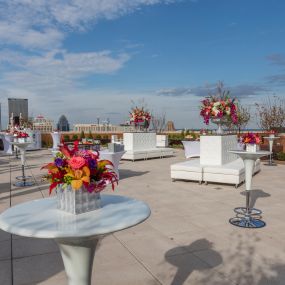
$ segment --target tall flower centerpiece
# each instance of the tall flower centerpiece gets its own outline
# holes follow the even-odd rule
[[[274,139],[276,132],[275,130],[271,130],[269,132],[268,131],[269,137],[273,137]]]
[[[149,127],[151,119],[151,115],[149,111],[145,110],[144,107],[138,108],[140,107],[133,107],[130,113],[130,124],[133,124],[137,130],[141,130],[142,129],[147,130]]]
[[[242,136],[242,143],[246,145],[246,151],[251,152],[255,152],[259,150],[259,146],[261,142],[261,139],[259,135],[254,133],[247,133]]]
[[[203,118],[206,125],[209,125],[210,119],[214,123],[218,125],[217,134],[223,134],[222,125],[229,123],[237,124],[237,107],[235,103],[235,99],[231,99],[229,96],[229,91],[221,96],[211,96],[203,100],[200,109],[200,114]]]
[[[68,146],[64,144],[60,146],[60,150],[55,156],[54,161],[42,167],[42,169],[48,169],[48,174],[44,176],[49,180],[50,184],[49,191],[50,195],[55,188],[57,197],[57,208],[75,214],[82,213],[100,208],[100,192],[109,184],[111,184],[113,190],[118,181],[116,173],[113,170],[113,164],[107,160],[99,160],[99,153],[88,150],[78,150],[78,142],[75,142],[72,150],[68,148]]]

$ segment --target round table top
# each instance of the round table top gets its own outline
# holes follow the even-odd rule
[[[31,142],[11,142],[11,144],[17,146],[18,148],[22,148],[25,149],[29,144],[30,146]]]
[[[101,195],[101,204],[102,208],[78,215],[71,214],[57,209],[56,198],[47,198],[26,202],[15,206],[3,212],[0,216],[0,228],[5,231],[14,234],[27,237],[46,238],[87,238],[110,233],[131,227],[147,219],[151,212],[147,204],[141,201],[122,196],[110,195]]]
[[[238,155],[243,159],[256,159],[263,156],[267,156],[271,154],[271,152],[269,151],[261,151],[251,152],[243,150],[230,150],[227,152],[233,153]]]
[[[266,139],[279,139],[281,137],[273,136],[271,137],[263,137]]]

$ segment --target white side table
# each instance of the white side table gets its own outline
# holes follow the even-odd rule
[[[265,222],[259,219],[259,215],[263,212],[257,209],[249,207],[250,203],[250,196],[252,181],[252,177],[254,172],[255,162],[259,157],[267,156],[272,153],[268,151],[249,152],[241,150],[230,150],[229,152],[239,155],[243,160],[245,167],[245,173],[246,195],[246,207],[239,207],[234,209],[237,215],[237,216],[229,220],[230,223],[236,226],[248,228],[259,228],[265,226]]]
[[[49,198],[32,201],[20,204],[8,209],[0,215],[0,228],[13,234],[28,237],[53,239],[57,242],[62,256],[69,285],[91,285],[91,278],[93,261],[96,247],[98,241],[102,236],[131,227],[146,220],[150,214],[150,209],[146,203],[127,197],[112,195],[101,195],[101,202],[102,208],[97,210],[77,215],[73,215],[57,209],[55,198]]]
[[[281,137],[272,136],[268,136],[270,137],[264,137],[265,140],[266,138],[269,142],[269,151],[271,152],[268,164],[266,165],[273,166],[275,165],[273,161],[272,155],[273,143],[275,139],[279,139]]]
[[[103,151],[99,151],[100,159],[101,160],[108,160],[112,162],[114,166],[114,170],[117,175],[119,181],[119,164],[122,157],[126,151],[116,152],[111,152],[107,150],[101,150]]]
[[[15,178],[22,181],[16,181],[14,185],[18,187],[23,187],[30,186],[34,185],[34,182],[30,181],[26,181],[32,178],[31,176],[26,176],[25,173],[25,164],[26,160],[25,156],[27,147],[30,145],[30,142],[11,142],[11,144],[18,148],[20,150],[21,158],[22,176],[19,176]]]

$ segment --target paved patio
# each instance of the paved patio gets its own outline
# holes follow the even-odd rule
[[[285,197],[284,183],[285,179],[285,165],[270,167],[262,165],[262,171],[253,180],[255,206],[263,211],[263,219],[268,224],[265,228],[253,230],[234,227],[227,220],[233,216],[233,208],[245,204],[244,185],[236,189],[231,186],[210,184],[206,186],[183,181],[171,182],[170,175],[170,164],[184,160],[183,151],[176,150],[175,157],[133,162],[123,161],[120,165],[121,181],[114,194],[128,196],[143,200],[148,203],[152,211],[151,217],[145,222],[137,226],[106,237],[102,240],[96,253],[93,269],[92,284],[105,285],[184,285],[188,284],[195,285],[265,285],[285,284],[285,209],[284,205]],[[67,283],[62,261],[56,244],[52,241],[19,237],[0,231],[0,285],[44,284],[59,285]],[[35,179],[37,185],[27,188],[15,188],[13,184],[16,176],[20,174],[20,161],[12,157],[0,157],[0,212],[19,203],[48,196],[47,185],[41,182],[41,165],[51,160],[50,150],[28,152],[27,159],[28,171]]]

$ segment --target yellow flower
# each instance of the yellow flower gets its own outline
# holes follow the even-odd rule
[[[74,190],[77,190],[81,188],[83,184],[83,182],[90,183],[90,172],[89,168],[85,166],[85,167],[82,168],[82,170],[71,170],[70,168],[70,172],[67,173],[66,176],[71,176],[69,177],[75,178],[71,181],[71,185]]]

